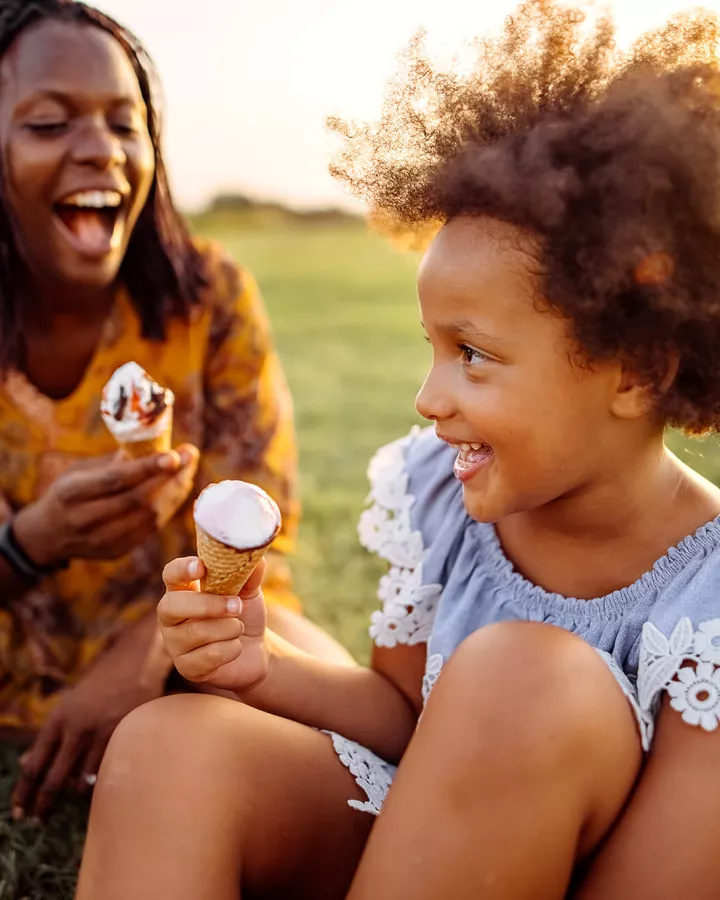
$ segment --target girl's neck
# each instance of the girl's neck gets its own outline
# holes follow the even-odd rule
[[[720,513],[720,491],[681,464],[665,447],[660,435],[629,467],[625,462],[619,471],[539,509],[510,516],[498,523],[497,531],[506,553],[519,571],[536,584],[560,594],[588,599],[604,595],[635,582],[670,548]]]

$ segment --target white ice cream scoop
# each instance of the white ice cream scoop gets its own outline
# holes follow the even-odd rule
[[[197,499],[194,512],[196,524],[214,539],[237,550],[251,550],[265,546],[273,540],[281,526],[281,515],[277,504],[261,489],[254,485],[240,481],[228,480],[207,486]]]
[[[103,390],[101,405],[101,411],[104,422],[117,441],[121,443],[151,440],[171,428],[174,396],[172,391],[157,384],[137,362],[128,362],[115,371]]]

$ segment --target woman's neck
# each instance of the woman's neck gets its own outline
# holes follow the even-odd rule
[[[25,344],[24,375],[40,392],[53,399],[59,400],[71,395],[81,383],[101,340],[105,323],[112,308],[116,292],[114,288],[98,289],[64,285],[49,286],[35,281],[26,294],[23,306],[28,312],[24,328]]]
[[[116,286],[98,287],[51,282],[41,277],[34,277],[26,286],[24,307],[28,312],[25,328],[27,334],[59,336],[79,328],[93,329],[97,324],[105,321],[112,307],[116,293]]]

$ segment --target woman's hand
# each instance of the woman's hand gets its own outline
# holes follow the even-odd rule
[[[179,673],[189,681],[207,684],[241,694],[258,686],[266,677],[269,665],[269,654],[266,642],[266,610],[261,588],[266,563],[262,560],[238,596],[228,597],[200,593],[198,580],[204,573],[203,563],[195,558],[175,559],[165,567],[163,578],[168,591],[158,605],[158,617],[166,649]]]
[[[153,533],[166,517],[159,514],[157,498],[178,486],[179,492],[186,497],[192,485],[192,478],[187,477],[189,470],[194,474],[199,454],[195,447],[186,444],[177,451],[135,459],[127,459],[120,453],[112,458],[89,466],[74,468],[56,479],[42,497],[19,512],[14,523],[15,535],[22,548],[35,563],[41,566],[51,565],[64,559],[81,558],[116,559],[127,553]]]
[[[154,613],[124,633],[116,644],[102,655],[94,666],[74,687],[63,692],[32,745],[21,759],[21,773],[12,795],[11,807],[14,818],[33,816],[44,819],[52,809],[58,795],[72,787],[86,792],[96,776],[109,739],[119,722],[136,707],[163,695],[171,664],[162,648]]]

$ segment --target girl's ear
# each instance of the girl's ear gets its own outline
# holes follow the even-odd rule
[[[668,392],[675,380],[679,366],[679,354],[674,349],[665,356],[662,369],[658,368],[652,374],[640,372],[628,365],[623,366],[613,387],[610,407],[613,414],[619,418],[629,419],[640,418],[650,413],[657,408],[659,400]]]

